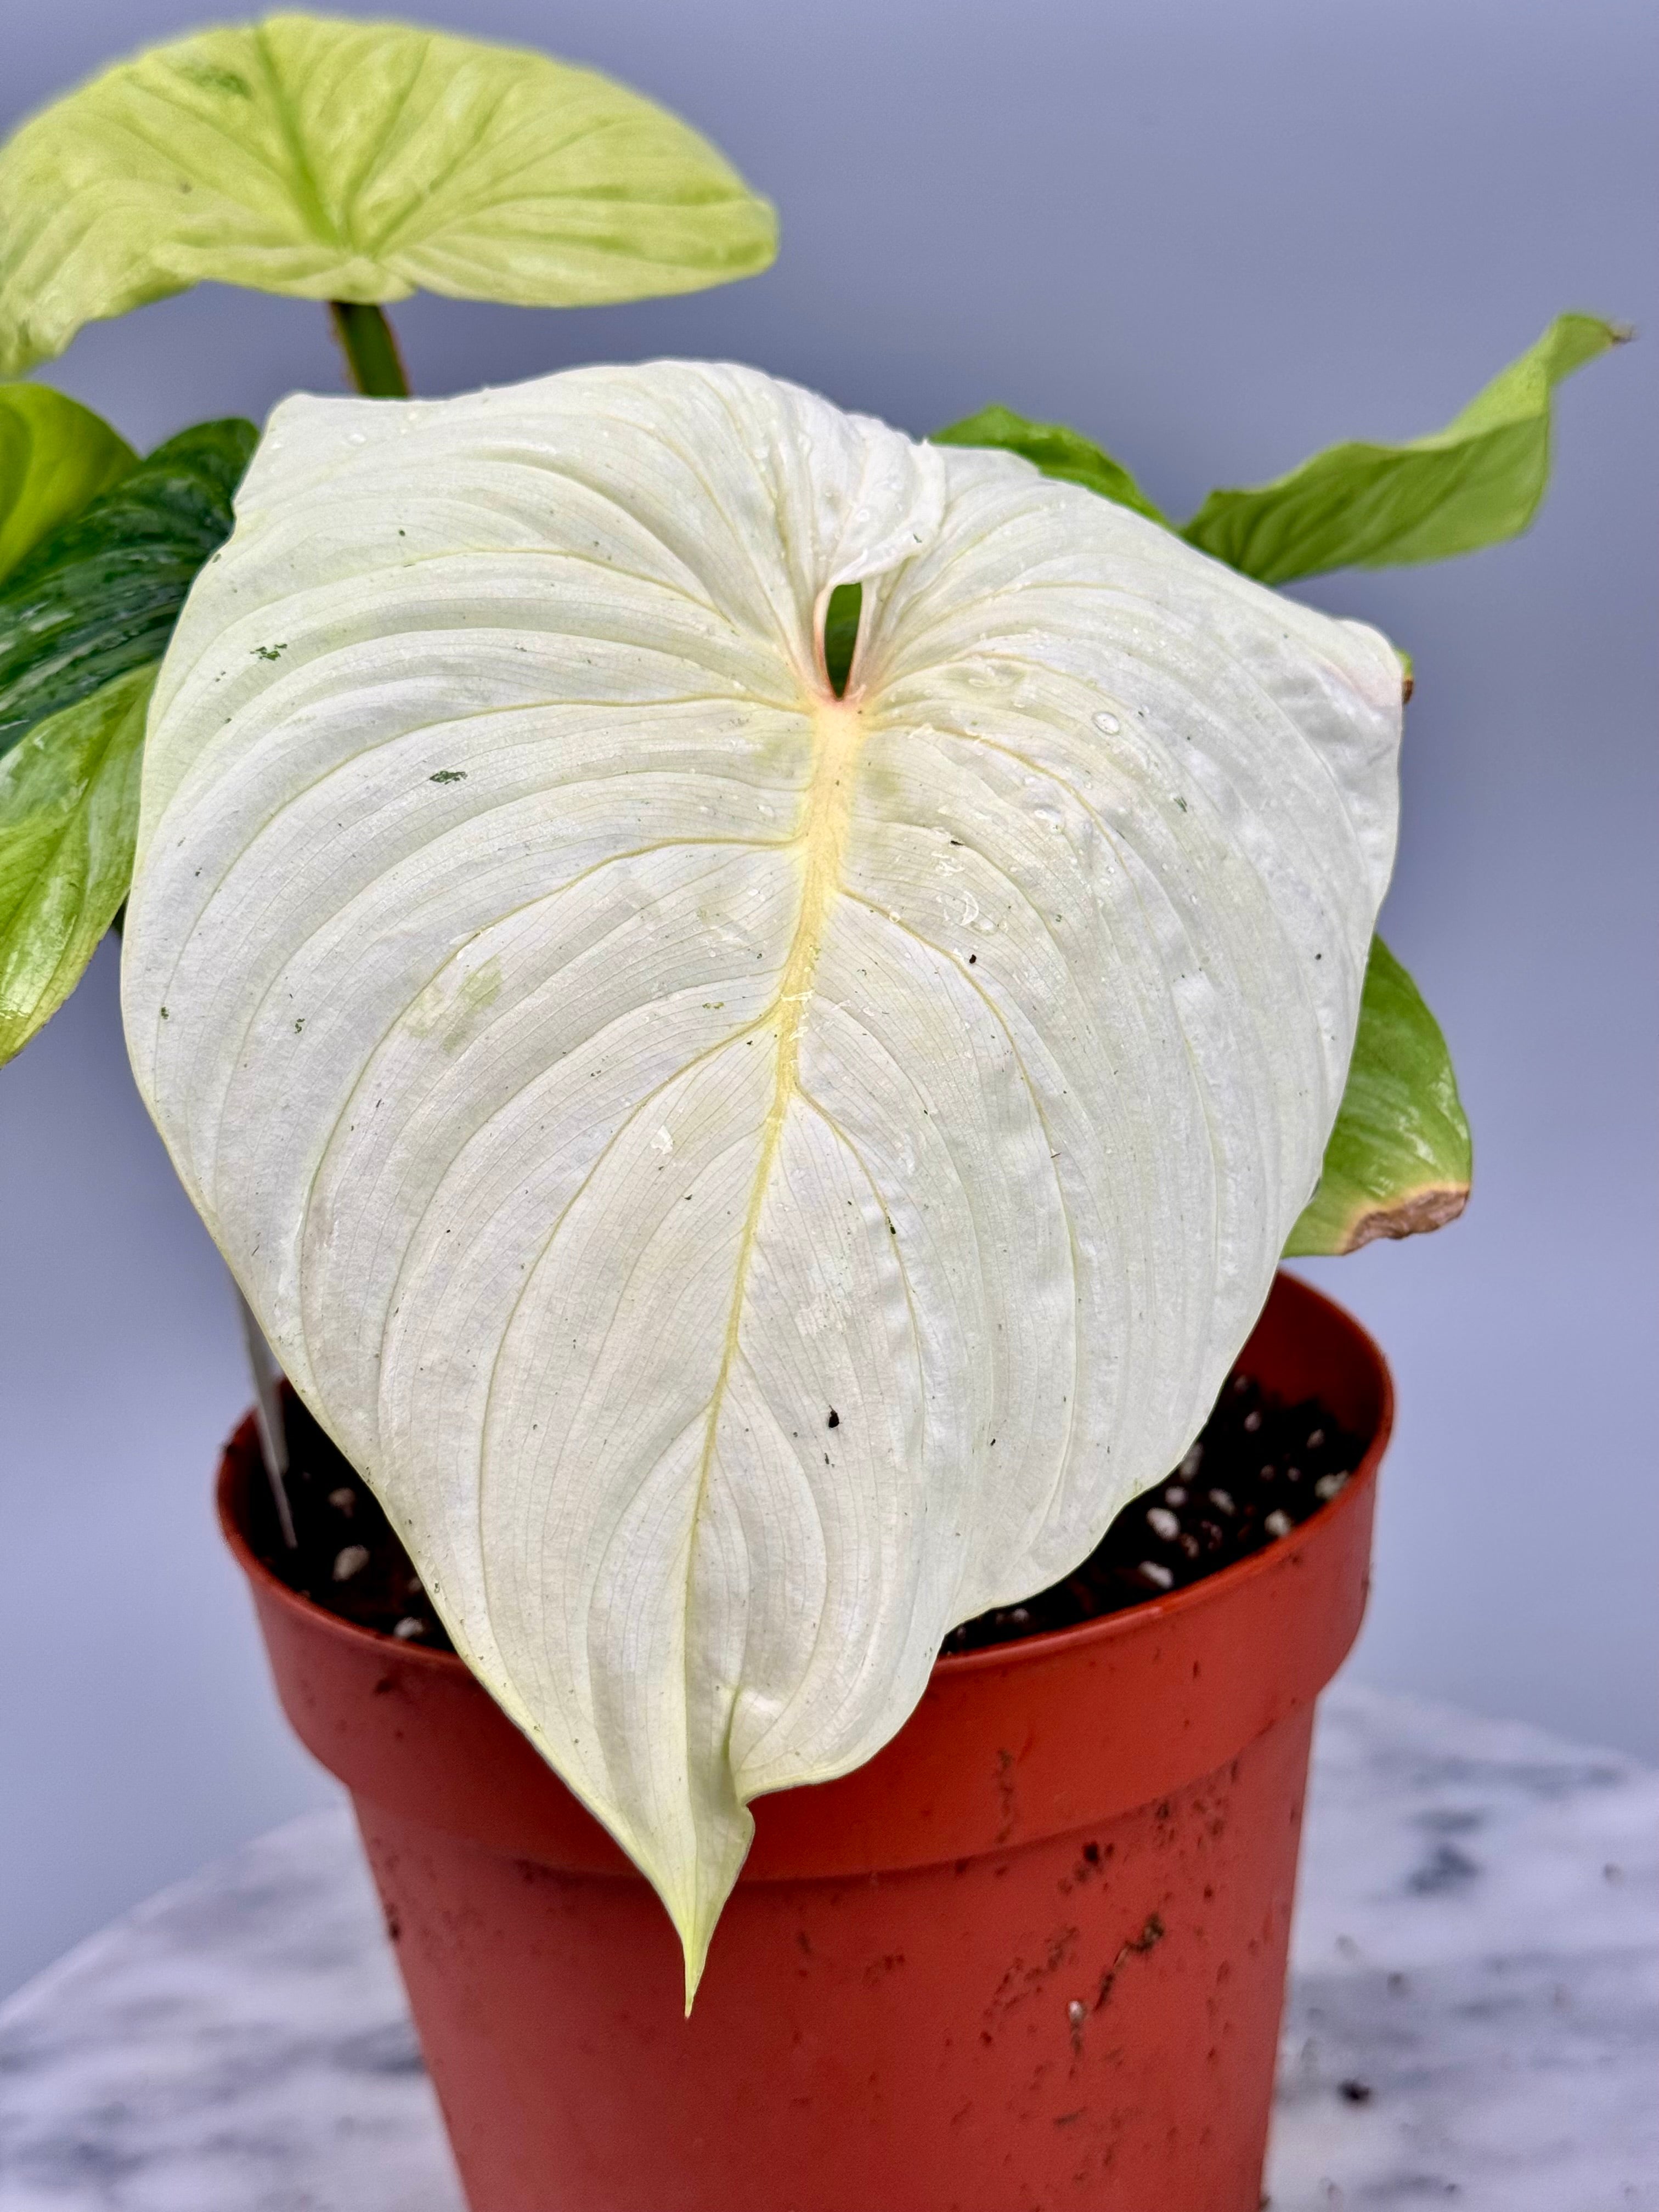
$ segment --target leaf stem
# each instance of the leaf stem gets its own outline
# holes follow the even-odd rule
[[[331,301],[328,305],[334,331],[343,354],[349,380],[357,392],[368,398],[409,398],[410,389],[395,333],[382,309],[375,304]]]
[[[299,1548],[287,1486],[288,1460],[285,1421],[281,1396],[283,1378],[281,1369],[240,1286],[234,1286],[248,1363],[256,1393],[256,1427],[263,1460],[285,1547],[291,1551]]]

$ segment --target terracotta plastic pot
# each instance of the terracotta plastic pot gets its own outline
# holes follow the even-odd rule
[[[1365,1601],[1376,1470],[1392,1419],[1387,1369],[1358,1325],[1303,1284],[1281,1277],[1244,1359],[1271,1391],[1320,1397],[1370,1449],[1341,1494],[1289,1537],[1187,1591],[1079,1628],[939,1662],[920,1708],[891,1746],[850,1778],[758,1802],[755,1848],[720,1926],[693,2017],[684,2020],[678,1944],[651,1889],[453,1656],[418,1650],[341,1622],[284,1588],[249,1551],[243,1505],[258,1463],[251,1421],[227,1449],[219,1491],[226,1534],[252,1584],[282,1700],[300,1736],[351,1796],[472,2212],[1257,2212],[1315,1698],[1352,1644]]]

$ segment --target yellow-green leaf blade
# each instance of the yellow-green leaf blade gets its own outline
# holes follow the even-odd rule
[[[0,763],[0,1065],[15,1055],[69,996],[128,891],[137,824],[146,712],[157,670],[154,662],[123,676],[35,726]]]
[[[1129,471],[1097,444],[1067,426],[1030,420],[1000,404],[993,404],[932,434],[933,444],[995,448],[1017,453],[1053,479],[1074,483],[1166,526],[1168,520],[1146,496]]]
[[[391,24],[287,15],[196,33],[126,60],[25,123],[0,153],[0,374],[59,354],[81,326],[210,279],[313,299],[380,303],[419,289],[535,306],[589,304],[698,289],[760,270],[775,253],[775,216],[712,145],[674,116],[605,77],[534,52]]]
[[[1376,937],[1368,963],[1354,1053],[1339,1114],[1327,1147],[1319,1185],[1286,1243],[1287,1257],[1346,1254],[1378,1237],[1400,1237],[1441,1227],[1462,1213],[1470,1192],[1472,1143],[1443,1036],[1408,973]]]
[[[1275,585],[1342,567],[1402,565],[1446,558],[1513,537],[1528,527],[1542,497],[1550,469],[1551,397],[1559,382],[1630,334],[1600,318],[1571,313],[1559,317],[1534,345],[1497,376],[1443,429],[1401,446],[1352,441],[1330,447],[1270,483],[1251,489],[1213,490],[1182,532],[1189,543],[1264,582]]]
[[[0,578],[3,578],[40,540],[115,483],[135,465],[136,456],[125,441],[96,414],[49,387],[30,382],[0,386]]]

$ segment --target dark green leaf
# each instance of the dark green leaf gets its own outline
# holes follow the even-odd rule
[[[37,544],[0,588],[0,757],[37,723],[100,690],[119,675],[160,658],[196,572],[230,532],[233,496],[258,436],[252,423],[228,419],[199,425],[166,441],[108,491]]]
[[[844,696],[855,647],[861,612],[862,586],[859,582],[840,585],[831,592],[826,611],[824,629],[824,653],[826,672],[830,687],[837,697]]]
[[[146,712],[156,672],[154,663],[131,672],[38,724],[0,762],[0,1065],[18,1052],[70,994],[126,894],[132,866]]]
[[[40,539],[131,471],[137,459],[124,440],[95,414],[47,386],[22,383],[0,386],[0,580],[9,574]]]
[[[1442,1226],[1462,1212],[1470,1193],[1472,1142],[1443,1036],[1411,977],[1377,937],[1368,963],[1357,1040],[1344,1097],[1325,1154],[1321,1182],[1285,1246],[1287,1256],[1346,1254],[1379,1237],[1400,1237]]]
[[[1048,476],[1079,484],[1169,527],[1167,520],[1140,489],[1129,472],[1092,441],[1065,426],[1032,422],[1000,405],[993,405],[931,435],[933,443],[1008,450],[1022,455]]]
[[[1444,429],[1398,447],[1353,441],[1328,448],[1273,483],[1255,489],[1214,490],[1182,533],[1188,542],[1259,580],[1273,585],[1342,567],[1407,564],[1449,557],[1514,536],[1528,526],[1543,495],[1550,465],[1551,394],[1559,381],[1630,334],[1598,318],[1569,313],[1559,318],[1536,344],[1498,375]]]

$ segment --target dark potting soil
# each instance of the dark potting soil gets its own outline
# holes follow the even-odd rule
[[[1137,1497],[1118,1514],[1096,1550],[1066,1580],[1018,1604],[983,1613],[951,1631],[941,1647],[945,1655],[971,1651],[1073,1626],[1185,1588],[1286,1536],[1339,1494],[1364,1455],[1365,1441],[1345,1429],[1316,1399],[1283,1404],[1243,1371],[1230,1377],[1197,1441],[1164,1483]]]
[[[1064,1581],[1018,1605],[994,1610],[953,1629],[941,1647],[945,1654],[964,1653],[1079,1624],[1182,1589],[1287,1535],[1340,1492],[1365,1447],[1314,1399],[1285,1405],[1264,1394],[1253,1377],[1238,1371],[1229,1380],[1197,1442],[1167,1480],[1126,1505],[1090,1558]],[[301,1403],[285,1389],[289,1497],[298,1545],[285,1547],[268,1486],[256,1480],[249,1492],[253,1548],[281,1580],[340,1618],[428,1649],[453,1648],[407,1554],[372,1494]]]

